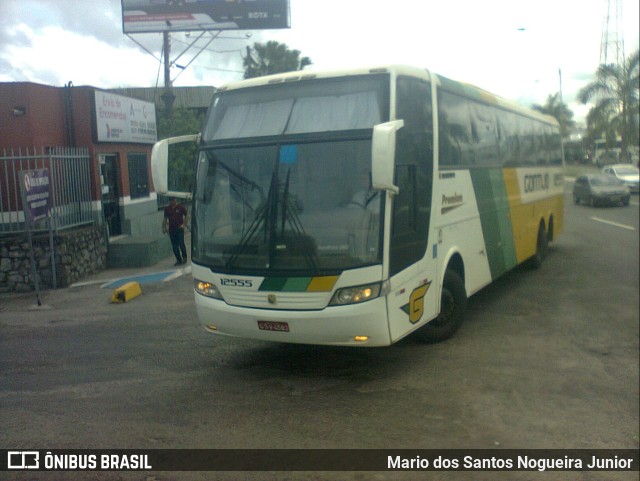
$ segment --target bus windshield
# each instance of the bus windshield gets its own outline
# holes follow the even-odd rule
[[[382,263],[381,226],[382,195],[370,187],[372,126],[387,120],[384,83],[379,76],[351,79],[312,81],[219,93],[203,132],[203,145],[198,162],[193,231],[194,261],[220,272],[266,275],[280,272],[284,274],[335,274],[347,269]]]
[[[368,168],[371,151],[371,140],[343,140],[300,144],[249,146],[215,149],[203,151],[199,163],[194,215],[194,260],[222,272],[271,272],[276,271],[324,273],[337,271],[381,262],[380,241],[380,226],[381,194],[370,189]]]

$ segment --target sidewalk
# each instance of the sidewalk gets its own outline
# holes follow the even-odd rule
[[[191,270],[190,258],[187,263],[180,266],[174,266],[176,258],[172,255],[151,266],[128,268],[108,268],[96,274],[88,276],[70,286],[56,289],[43,289],[40,293],[41,305],[37,305],[37,297],[35,291],[18,293],[12,292],[0,294],[0,321],[5,321],[7,316],[12,313],[31,311],[46,311],[64,306],[68,307],[72,305],[79,309],[90,309],[97,304],[95,295],[99,292],[104,293],[104,302],[107,303],[112,291],[127,282],[134,281],[139,282],[142,287],[171,281],[190,274]],[[190,234],[186,234],[185,239],[188,253],[190,257]],[[168,236],[165,241],[169,242]]]
[[[179,266],[175,266],[176,259],[172,254],[168,257],[151,266],[144,267],[122,268],[108,268],[96,274],[89,276],[83,280],[73,284],[68,288],[73,288],[98,284],[104,288],[114,289],[127,282],[135,281],[141,284],[146,284],[169,281],[178,277],[191,273],[191,233],[185,234],[185,242],[189,258],[186,264]],[[168,235],[165,240],[169,242]]]
[[[31,322],[40,324],[45,323],[72,322],[78,315],[83,316],[90,311],[94,314],[107,306],[114,305],[110,303],[113,291],[118,287],[132,280],[140,283],[143,293],[152,292],[164,282],[168,282],[191,275],[191,258],[185,265],[175,266],[176,258],[172,255],[151,266],[141,267],[106,269],[96,274],[91,275],[69,286],[56,289],[43,289],[40,293],[40,305],[38,305],[36,291],[0,293],[0,325],[20,325]],[[184,239],[190,256],[191,237],[189,233]],[[181,289],[185,289],[185,284],[181,283]]]

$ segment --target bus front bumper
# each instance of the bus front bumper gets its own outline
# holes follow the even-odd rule
[[[195,293],[195,302],[200,324],[208,331],[217,334],[267,341],[306,344],[373,347],[391,345],[387,313],[386,297],[382,297],[362,303],[344,306],[333,306],[320,310],[301,311],[297,310],[276,310],[247,308],[228,305],[222,300],[214,299]]]

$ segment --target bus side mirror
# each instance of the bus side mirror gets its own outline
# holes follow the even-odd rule
[[[155,191],[157,194],[182,198],[191,198],[191,192],[180,192],[169,190],[169,170],[171,165],[170,158],[170,150],[168,146],[181,143],[195,143],[199,141],[200,134],[188,135],[164,139],[154,144],[151,155],[151,170]]]
[[[372,144],[372,187],[375,189],[389,191],[397,195],[400,189],[393,183],[394,177],[394,170],[396,139],[396,132],[405,125],[403,120],[396,120],[374,126]]]

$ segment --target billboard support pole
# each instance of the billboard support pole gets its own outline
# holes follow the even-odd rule
[[[163,46],[164,68],[164,93],[161,95],[165,105],[165,110],[168,118],[172,119],[172,109],[175,98],[175,96],[172,90],[172,84],[170,76],[170,35],[168,31],[163,31]]]

